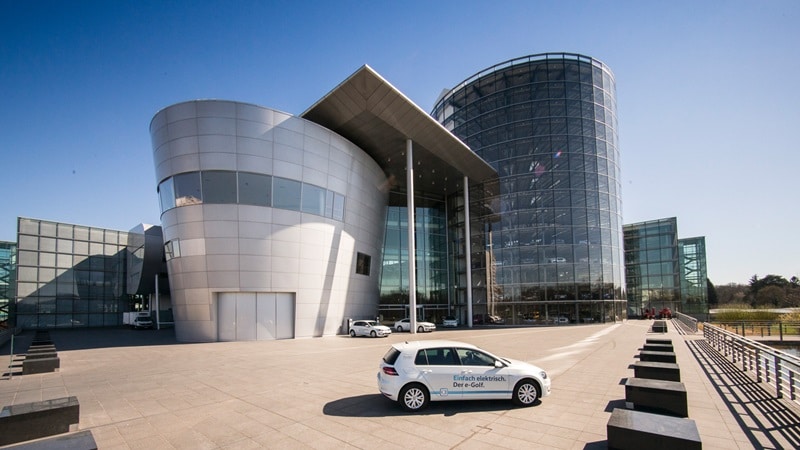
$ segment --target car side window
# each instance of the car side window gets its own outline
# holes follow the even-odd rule
[[[472,349],[458,348],[457,353],[462,365],[479,366],[495,366],[495,359],[485,353]]]
[[[460,365],[459,361],[456,357],[456,353],[450,348],[437,348],[433,349],[426,349],[418,351],[415,360],[415,365]]]

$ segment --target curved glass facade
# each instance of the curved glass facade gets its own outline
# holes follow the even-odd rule
[[[177,174],[162,181],[158,187],[160,203],[162,213],[172,208],[205,203],[212,204],[235,204],[264,206],[304,212],[343,221],[345,196],[312,184],[284,178],[255,173],[218,170],[209,170],[199,172],[189,172]]]
[[[622,244],[621,193],[614,75],[603,63],[587,56],[559,53],[534,55],[501,63],[471,77],[444,95],[434,107],[433,116],[497,170],[500,177],[496,196],[487,199],[471,195],[472,283],[475,321],[488,320],[511,323],[559,322],[557,317],[567,317],[570,322],[612,321],[625,316],[624,267]],[[485,213],[484,203],[491,205],[493,211]]]

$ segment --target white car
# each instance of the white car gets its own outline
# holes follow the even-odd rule
[[[417,332],[431,332],[436,330],[436,325],[430,322],[420,321],[416,321]],[[405,318],[401,320],[394,323],[393,329],[397,331],[397,332],[410,331],[410,318]]]
[[[387,326],[381,325],[377,322],[373,320],[355,320],[353,323],[349,331],[351,337],[361,336],[380,337],[386,337],[392,333],[391,329]]]
[[[458,320],[456,317],[452,316],[445,316],[442,322],[442,326],[445,327],[458,327]]]
[[[550,379],[545,371],[532,364],[496,356],[473,345],[461,342],[438,340],[404,342],[393,344],[380,363],[377,378],[379,390],[385,397],[398,402],[403,409],[413,412],[421,410],[432,401],[483,399],[510,399],[519,406],[531,406],[538,400],[550,394],[551,388]]]

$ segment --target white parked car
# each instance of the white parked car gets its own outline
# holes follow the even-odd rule
[[[436,330],[436,325],[430,322],[420,321],[416,321],[417,332],[431,332]],[[406,331],[410,331],[410,318],[405,318],[401,320],[394,323],[393,329],[399,332]]]
[[[456,317],[452,316],[445,316],[442,322],[442,326],[445,327],[458,327],[458,320]]]
[[[387,326],[381,325],[377,322],[373,320],[355,320],[353,323],[349,331],[351,337],[361,336],[380,337],[386,337],[392,333],[391,329]]]
[[[377,379],[380,392],[389,399],[398,402],[405,410],[414,412],[424,409],[431,401],[482,399],[510,399],[519,406],[531,406],[538,400],[550,394],[551,388],[550,379],[545,371],[532,364],[496,356],[473,345],[461,342],[438,340],[404,342],[393,344],[380,363]]]

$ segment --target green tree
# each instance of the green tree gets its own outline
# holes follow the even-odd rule
[[[758,290],[758,291],[755,295],[755,301],[757,306],[764,306],[777,307],[783,305],[786,297],[785,290],[779,286],[773,285],[769,285]]]
[[[716,306],[719,301],[716,289],[712,282],[707,277],[707,298],[709,306]]]

